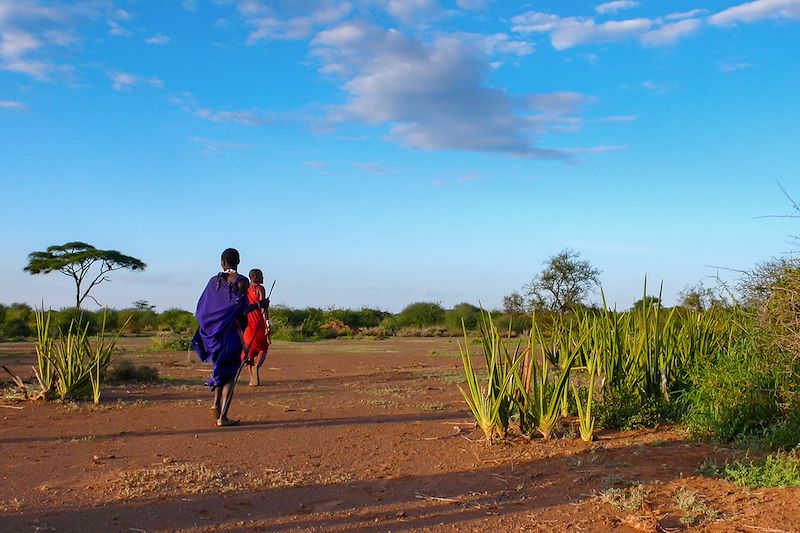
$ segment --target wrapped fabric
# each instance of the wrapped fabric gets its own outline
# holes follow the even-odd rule
[[[200,325],[192,341],[192,345],[202,362],[212,361],[213,367],[211,377],[206,383],[212,390],[234,379],[240,364],[240,355],[243,349],[240,332],[241,332],[243,315],[247,310],[247,292],[239,293],[238,286],[241,280],[248,281],[242,274],[232,283],[228,283],[227,274],[221,273],[210,279],[198,302],[195,315]]]

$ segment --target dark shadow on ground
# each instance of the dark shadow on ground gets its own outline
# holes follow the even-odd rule
[[[409,476],[393,479],[373,479],[353,482],[346,485],[313,485],[264,489],[224,494],[213,494],[115,502],[55,511],[30,511],[19,514],[0,516],[4,531],[42,531],[49,527],[57,531],[139,531],[196,529],[209,530],[274,532],[299,529],[355,533],[416,530],[422,528],[473,521],[468,527],[478,528],[484,519],[522,513],[527,516],[542,509],[569,503],[576,504],[592,498],[592,491],[605,489],[608,482],[619,483],[622,478],[617,472],[631,453],[648,454],[654,464],[674,458],[679,441],[668,445],[586,450],[561,458],[543,459],[472,470]],[[664,484],[680,475],[671,470],[657,471],[651,469],[651,474],[637,474],[635,482],[648,483],[658,480]]]

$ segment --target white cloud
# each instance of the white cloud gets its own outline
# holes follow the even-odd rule
[[[33,50],[40,48],[42,44],[36,37],[26,32],[15,30],[9,30],[3,32],[0,36],[0,55],[7,58],[18,58]]]
[[[599,14],[615,13],[621,10],[630,9],[638,6],[640,2],[631,0],[615,0],[600,4],[595,7],[595,11]]]
[[[683,38],[696,32],[701,25],[701,20],[690,18],[667,24],[648,32],[641,36],[641,41],[643,45],[656,47],[661,46],[673,45]]]
[[[498,33],[491,35],[481,35],[473,34],[479,43],[484,49],[487,55],[491,56],[496,55],[509,55],[521,57],[534,53],[534,45],[527,41],[515,39],[504,33]]]
[[[705,9],[694,9],[688,11],[682,12],[678,12],[670,14],[663,18],[667,20],[680,20],[690,18],[695,18],[700,16],[706,13],[708,11]]]
[[[200,146],[200,152],[205,155],[210,156],[216,156],[225,152],[245,150],[253,147],[251,145],[225,141],[218,141],[196,136],[191,138],[191,141]]]
[[[0,69],[24,74],[45,82],[73,71],[72,65],[55,63],[51,58],[55,48],[72,47],[82,39],[76,30],[89,22],[105,19],[109,23],[130,18],[130,14],[122,10],[116,9],[110,1],[85,1],[44,4],[38,0],[17,1],[13,0],[0,0]]]
[[[197,4],[196,0],[182,0],[181,4],[184,10],[189,11],[187,12],[192,12],[196,11],[197,7]]]
[[[392,16],[407,24],[414,24],[423,19],[433,16],[438,13],[440,8],[435,0],[388,0],[386,3],[386,9]]]
[[[480,176],[473,174],[468,174],[460,177],[449,179],[438,179],[431,181],[432,185],[438,186],[442,186],[464,184],[473,182],[478,180]]]
[[[592,103],[593,99],[574,92],[554,92],[552,93],[535,95],[528,97],[528,101],[532,108],[551,115],[559,115],[574,114],[580,111],[586,105]]]
[[[369,172],[374,173],[380,175],[384,175],[386,171],[384,166],[379,163],[354,163],[353,166],[365,172]]]
[[[757,0],[748,2],[726,9],[711,16],[709,20],[712,25],[724,26],[728,26],[740,23],[751,23],[767,19],[777,19],[784,18],[794,20],[800,20],[800,0]]]
[[[666,46],[674,44],[683,38],[696,32],[702,25],[701,19],[693,18],[700,14],[702,10],[693,10],[681,13],[676,13],[655,19],[639,18],[607,21],[600,23],[589,17],[561,17],[552,14],[533,11],[521,14],[512,18],[512,30],[519,33],[548,33],[553,47],[557,50],[563,50],[586,44],[616,42],[635,39],[645,46]]]
[[[457,0],[457,5],[462,9],[469,11],[476,11],[483,10],[487,9],[492,0]]]
[[[326,168],[327,164],[323,161],[306,161],[308,162],[303,162],[303,165],[307,167],[316,169],[320,170]]]
[[[170,37],[160,33],[158,33],[146,39],[146,44],[159,45],[165,45],[170,43],[171,41]]]
[[[594,146],[586,149],[586,152],[596,154],[615,152],[626,150],[629,147],[626,145],[601,145],[599,146]]]
[[[258,126],[272,124],[276,122],[276,118],[273,114],[252,110],[214,110],[207,108],[200,108],[195,111],[195,115],[199,117],[213,122],[228,123],[251,126]]]
[[[634,37],[638,37],[650,30],[653,24],[649,19],[641,18],[606,22],[598,24],[592,18],[572,17],[562,18],[551,14],[536,12],[529,12],[512,18],[513,31],[524,33],[550,33],[551,43],[555,49],[562,50],[574,47],[582,44],[619,41]]]
[[[340,21],[352,12],[354,6],[349,2],[341,2],[333,0],[319,0],[315,2],[297,2],[268,3],[260,0],[238,0],[236,4],[238,12],[252,29],[247,38],[247,44],[253,44],[259,41],[268,39],[287,40],[295,40],[308,38],[316,29],[334,24]]]
[[[21,110],[27,109],[27,106],[23,103],[18,101],[4,100],[0,100],[0,108],[4,109],[8,109]]]
[[[718,68],[721,72],[728,73],[754,68],[756,66],[754,64],[745,62],[737,61],[725,61],[727,62],[722,62],[717,65]]]
[[[163,81],[159,78],[151,77],[146,80],[147,85],[154,88],[159,89],[163,89],[165,85]]]
[[[139,82],[139,78],[135,75],[123,72],[113,72],[108,74],[109,78],[112,82],[112,88],[117,91],[121,91],[131,87]]]
[[[127,37],[133,35],[132,31],[124,27],[115,20],[109,19],[107,23],[109,27],[109,33],[114,36]]]
[[[524,99],[512,96],[502,89],[487,86],[485,79],[490,69],[485,47],[479,46],[472,38],[441,35],[428,42],[418,41],[396,30],[386,30],[361,22],[350,22],[319,33],[313,41],[312,53],[321,61],[320,71],[344,77],[342,86],[347,98],[346,104],[330,110],[329,121],[334,124],[354,121],[389,128],[388,138],[414,148],[438,150],[459,150],[509,153],[530,157],[550,158],[562,156],[559,152],[537,148],[532,137],[535,128],[530,122]]]

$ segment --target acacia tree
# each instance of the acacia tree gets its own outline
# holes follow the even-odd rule
[[[40,274],[47,274],[57,271],[70,277],[74,280],[76,287],[76,308],[80,309],[81,305],[86,298],[90,298],[100,305],[89,293],[94,287],[105,281],[109,281],[107,274],[120,269],[143,270],[147,267],[141,260],[121,253],[115,250],[100,250],[91,245],[81,242],[71,242],[61,245],[54,245],[49,247],[44,251],[35,251],[30,253],[28,257],[28,264],[23,270],[33,275]]]
[[[592,266],[587,260],[580,260],[580,254],[569,247],[545,261],[545,269],[532,280],[525,288],[531,307],[536,308],[544,308],[563,313],[583,303],[591,289],[598,285],[600,271]]]

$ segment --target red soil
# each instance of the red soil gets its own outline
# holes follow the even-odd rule
[[[101,406],[15,401],[7,396],[0,406],[0,531],[313,531],[336,532],[399,531],[714,531],[767,532],[800,531],[800,489],[752,490],[696,474],[699,467],[709,456],[723,461],[732,452],[687,440],[674,428],[635,432],[601,432],[598,440],[588,447],[578,439],[530,440],[519,437],[488,448],[474,428],[454,382],[461,371],[456,342],[448,339],[400,339],[381,341],[341,341],[275,345],[265,365],[260,388],[248,388],[243,376],[230,415],[243,420],[238,427],[215,428],[209,414],[210,394],[202,385],[208,370],[185,353],[143,352],[149,339],[125,339],[123,357],[157,367],[170,383],[107,387]],[[0,361],[27,379],[33,355],[31,344],[0,344]],[[693,493],[702,502],[692,523],[677,506],[677,496]],[[629,510],[604,502],[615,494],[629,497]]]

